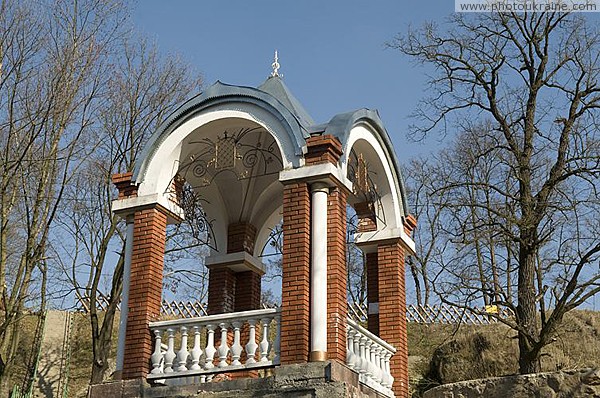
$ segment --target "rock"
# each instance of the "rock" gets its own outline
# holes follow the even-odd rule
[[[456,398],[460,397],[471,398],[484,396],[488,398],[502,398],[506,397],[517,398],[553,398],[562,397],[577,398],[600,397],[600,369],[584,369],[577,371],[565,371],[491,378],[467,381],[443,385],[424,392],[423,398]]]
[[[594,369],[583,375],[582,380],[583,383],[587,385],[594,386],[600,386],[600,369]]]

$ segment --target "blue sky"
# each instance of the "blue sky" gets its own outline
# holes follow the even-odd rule
[[[286,84],[318,123],[326,122],[336,114],[364,107],[378,110],[395,146],[400,163],[405,163],[414,155],[423,154],[440,147],[434,138],[425,143],[410,142],[406,137],[407,128],[410,123],[409,116],[426,89],[426,70],[395,50],[385,48],[385,43],[399,33],[405,33],[410,26],[418,27],[427,21],[441,22],[454,11],[454,2],[450,0],[410,2],[398,0],[373,1],[341,0],[278,1],[270,0],[241,1],[213,0],[198,1],[186,0],[138,0],[133,13],[133,21],[139,31],[157,43],[162,53],[178,54],[204,75],[206,86],[217,80],[231,84],[257,86],[270,75],[274,49],[279,51],[281,68]],[[600,14],[585,15],[597,21]]]
[[[454,10],[454,2],[415,2],[409,5],[401,1],[274,1],[270,0],[248,1],[166,1],[150,0],[137,3],[133,16],[137,29],[156,41],[162,53],[177,53],[204,74],[206,85],[218,80],[232,84],[256,86],[266,79],[271,71],[274,50],[278,48],[282,74],[286,84],[317,122],[326,122],[336,114],[363,107],[377,109],[394,143],[401,162],[406,162],[412,154],[425,152],[427,147],[422,144],[408,142],[405,137],[409,115],[423,93],[425,78],[424,69],[417,66],[397,51],[385,48],[385,42],[391,40],[398,32],[406,32],[410,25],[418,26],[428,20],[441,20]]]
[[[404,164],[413,155],[429,151],[433,147],[420,143],[409,142],[406,138],[406,131],[410,121],[408,117],[423,94],[426,78],[423,68],[415,65],[399,52],[385,47],[385,43],[401,32],[406,32],[411,25],[416,27],[429,20],[440,21],[454,9],[454,2],[415,2],[409,5],[401,1],[277,1],[269,0],[247,1],[176,1],[140,0],[134,9],[133,19],[137,29],[157,43],[162,53],[178,54],[204,74],[206,86],[218,80],[230,84],[257,86],[270,75],[275,48],[279,53],[280,70],[288,87],[301,102],[317,123],[327,122],[336,114],[360,108],[377,109],[394,143],[399,160]]]

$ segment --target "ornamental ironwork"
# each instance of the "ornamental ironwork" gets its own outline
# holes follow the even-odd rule
[[[239,180],[243,180],[267,175],[276,174],[283,168],[283,163],[279,153],[279,148],[274,140],[260,140],[263,132],[267,137],[271,137],[261,126],[252,128],[242,128],[233,133],[225,131],[214,140],[210,138],[204,138],[198,141],[189,142],[188,145],[193,145],[199,147],[197,151],[189,156],[187,160],[180,165],[178,173],[195,188],[199,188],[209,186],[217,176],[225,172],[231,173]],[[256,141],[251,140],[256,137]]]
[[[169,198],[183,210],[185,222],[177,224],[177,228],[184,228],[186,237],[190,240],[185,244],[189,246],[206,246],[214,250],[218,250],[217,244],[214,236],[213,226],[216,220],[210,218],[204,210],[204,206],[209,204],[208,200],[195,190],[181,175],[176,174],[169,185],[167,192]]]
[[[373,170],[365,159],[362,153],[357,154],[353,149],[349,156],[348,163],[347,178],[353,183],[353,194],[357,197],[360,202],[365,202],[373,204],[375,215],[382,223],[386,224],[384,208],[381,201],[381,197],[375,179],[377,173]]]

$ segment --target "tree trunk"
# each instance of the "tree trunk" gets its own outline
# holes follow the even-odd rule
[[[99,350],[96,356],[95,354],[92,363],[92,367],[90,381],[90,385],[101,384],[104,380],[105,375],[108,369],[108,362],[103,350]]]
[[[106,312],[102,323],[102,327],[100,328],[96,338],[95,350],[94,350],[93,355],[92,368],[90,380],[90,384],[98,384],[103,382],[107,371],[109,367],[108,358],[111,350],[113,325],[115,316],[115,309],[109,306]]]
[[[422,295],[418,272],[415,262],[414,258],[412,256],[408,256],[408,263],[415,286],[415,291],[417,303],[418,306],[421,306],[423,304],[422,299]]]
[[[517,293],[518,297],[517,314],[518,323],[521,328],[518,332],[519,354],[519,368],[521,374],[527,374],[540,372],[539,349],[535,341],[539,333],[536,305],[535,271],[536,265],[536,251],[529,245],[525,242],[535,242],[535,231],[526,231],[522,236],[522,241],[520,245],[519,252],[518,290]]]

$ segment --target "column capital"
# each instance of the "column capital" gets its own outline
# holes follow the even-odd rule
[[[235,272],[242,272],[251,271],[261,276],[265,274],[266,268],[264,264],[257,258],[244,251],[229,253],[224,255],[218,256],[213,255],[205,258],[205,265],[209,270],[223,267],[228,268]]]
[[[377,250],[377,246],[395,241],[399,241],[409,254],[415,254],[415,243],[411,237],[405,232],[404,228],[386,228],[384,229],[375,231],[361,232],[355,234],[355,244],[365,252],[372,252]]]
[[[151,208],[156,208],[167,216],[168,223],[176,223],[180,222],[185,218],[183,209],[178,205],[164,196],[159,194],[150,194],[152,195],[136,196],[131,196],[118,199],[113,201],[111,205],[111,212],[125,219],[135,213],[141,210]]]
[[[311,184],[319,182],[326,184],[330,187],[341,187],[349,193],[352,192],[353,185],[351,181],[343,174],[341,169],[335,165],[330,163],[322,163],[318,164],[309,165],[294,169],[282,170],[279,175],[279,181],[285,185],[300,182],[305,182]]]
[[[330,190],[330,184],[320,181],[316,181],[318,182],[311,183],[309,186],[310,190],[312,193],[317,192],[324,192],[328,194]]]

